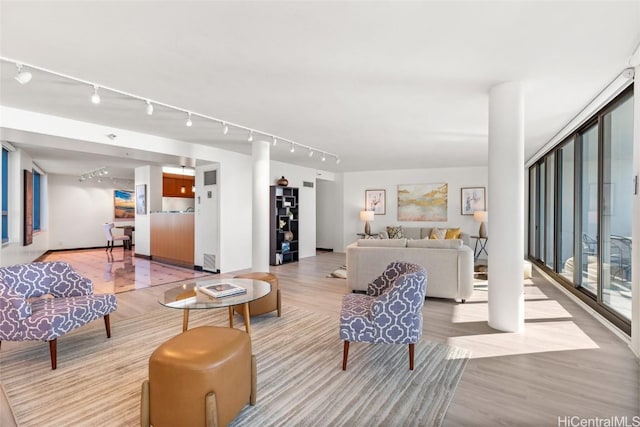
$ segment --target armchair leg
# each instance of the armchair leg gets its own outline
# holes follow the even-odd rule
[[[108,314],[104,316],[104,319],[107,336],[109,339],[111,336],[110,325],[110,321],[109,314]]]
[[[280,317],[281,317],[281,292],[279,288],[277,291],[277,316]]]
[[[415,345],[414,343],[410,343],[409,346],[409,356],[410,370],[413,370],[414,368],[414,357]]]
[[[342,370],[346,370],[347,363],[348,357],[349,345],[349,341],[344,340],[343,355],[343,359]]]
[[[51,360],[51,365],[53,371],[57,368],[57,339],[54,339],[49,341],[50,356]]]

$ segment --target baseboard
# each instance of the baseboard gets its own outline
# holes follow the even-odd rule
[[[329,248],[316,248],[316,251],[329,252],[333,252],[333,249]]]

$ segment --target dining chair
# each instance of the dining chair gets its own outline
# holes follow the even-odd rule
[[[113,249],[115,239],[116,240],[123,240],[123,249],[131,249],[131,236],[126,235],[122,235],[114,236],[112,230],[114,227],[114,223],[104,223],[103,226],[103,230],[105,234],[107,241],[107,245],[105,251],[109,250],[112,251]]]

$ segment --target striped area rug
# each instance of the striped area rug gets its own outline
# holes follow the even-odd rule
[[[440,426],[468,360],[468,351],[423,340],[416,345],[416,366],[413,372],[408,370],[407,346],[355,343],[351,344],[348,371],[341,371],[342,345],[338,335],[338,319],[288,306],[283,309],[283,318],[267,315],[252,319],[252,343],[258,366],[258,398],[256,406],[246,406],[231,425],[240,426]],[[58,339],[58,370],[51,371],[47,343],[24,343],[0,352],[0,378],[20,426],[139,426],[140,385],[147,376],[148,357],[157,346],[181,331],[182,311],[163,308],[142,316],[118,322],[112,326],[112,338],[107,340],[101,320]],[[227,324],[227,310],[204,310],[191,312],[190,327],[208,324],[223,326]],[[242,324],[241,318],[236,316],[237,328]]]

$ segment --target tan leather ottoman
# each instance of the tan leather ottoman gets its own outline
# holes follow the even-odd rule
[[[251,342],[248,334],[240,330],[222,327],[203,326],[189,330],[161,344],[152,354],[149,360],[149,380],[143,382],[141,404],[141,425],[158,427],[169,426],[227,426],[248,403],[255,404],[256,394],[256,369],[255,358],[251,353]]]
[[[238,275],[234,278],[241,278],[259,280],[265,281],[271,283],[271,292],[264,297],[249,303],[249,308],[250,316],[255,316],[271,312],[272,311],[277,310],[277,316],[281,318],[281,296],[277,276],[271,273],[265,272],[252,272]],[[234,307],[236,313],[242,314],[242,307],[239,306]]]

